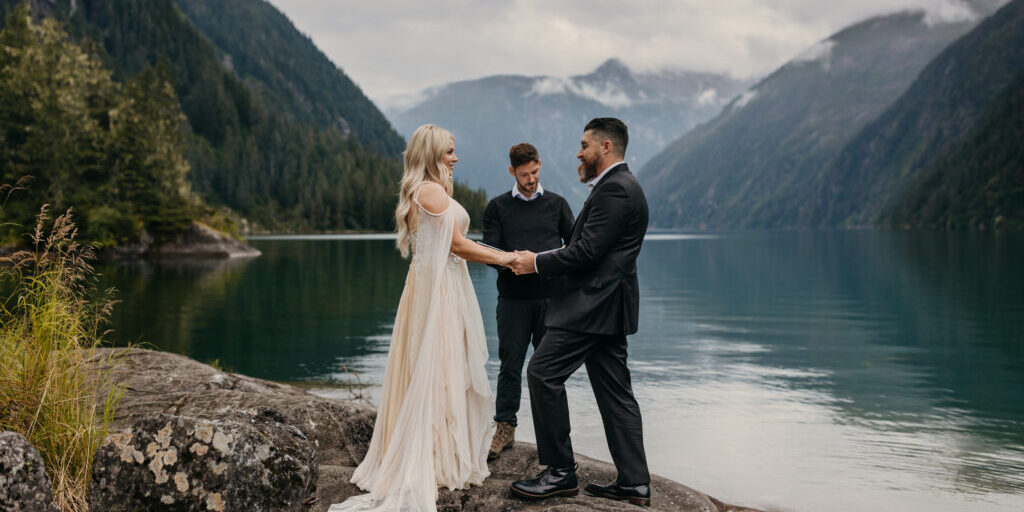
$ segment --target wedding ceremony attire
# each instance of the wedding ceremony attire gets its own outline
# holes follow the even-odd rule
[[[575,486],[575,463],[570,436],[570,421],[565,382],[579,367],[585,364],[602,420],[609,449],[619,476],[613,486],[588,486],[588,492],[621,499],[604,489],[610,487],[613,493],[638,491],[631,499],[639,503],[649,502],[649,473],[644,449],[640,409],[633,394],[627,362],[627,336],[638,330],[639,292],[636,263],[648,224],[648,208],[643,189],[623,161],[605,169],[587,184],[592,189],[573,227],[569,243],[563,248],[536,254],[534,270],[541,276],[556,277],[546,317],[547,332],[531,359],[527,373],[540,464],[549,468],[536,478],[515,483],[512,490],[526,497],[541,496],[562,488],[569,494]]]
[[[435,512],[438,486],[457,489],[480,484],[489,476],[486,460],[492,427],[493,401],[485,368],[488,356],[484,328],[479,306],[465,261],[449,252],[455,228],[466,234],[470,223],[468,212],[451,197],[447,209],[435,215],[420,205],[417,193],[415,226],[412,236],[412,258],[395,319],[386,366],[379,410],[368,452],[350,480],[368,493],[331,506],[329,512],[377,511],[386,512]]]

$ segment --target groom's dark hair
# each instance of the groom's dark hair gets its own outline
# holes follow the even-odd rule
[[[537,150],[531,143],[520,143],[512,147],[509,153],[510,163],[513,168],[517,168],[525,164],[533,162],[539,162],[539,155]]]
[[[610,140],[615,148],[624,156],[628,142],[628,131],[626,125],[620,120],[616,118],[604,117],[606,118],[595,118],[588,122],[584,129],[584,132],[592,130],[599,139],[604,140]]]

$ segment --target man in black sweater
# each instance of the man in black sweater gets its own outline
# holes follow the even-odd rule
[[[539,180],[541,164],[536,148],[527,142],[511,147],[509,173],[516,179],[512,190],[492,199],[485,209],[483,221],[483,243],[506,251],[521,250],[540,252],[561,247],[570,239],[573,223],[572,213],[566,199],[541,187]],[[545,316],[550,295],[548,279],[535,274],[518,276],[506,267],[495,267],[499,272],[497,282],[498,291],[497,316],[500,368],[497,384],[495,421],[497,426],[487,459],[494,460],[501,451],[513,444],[521,395],[521,377],[526,353],[531,342],[536,349],[545,332]]]

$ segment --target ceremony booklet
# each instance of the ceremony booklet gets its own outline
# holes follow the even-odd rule
[[[474,241],[478,244],[491,249],[502,252],[506,252],[505,251],[484,243],[480,241]]]

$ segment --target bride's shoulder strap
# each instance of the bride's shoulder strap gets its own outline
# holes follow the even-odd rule
[[[427,213],[435,216],[444,214],[450,207],[452,202],[448,196],[444,188],[438,184],[430,182],[419,185],[415,193],[413,199],[419,207]]]

